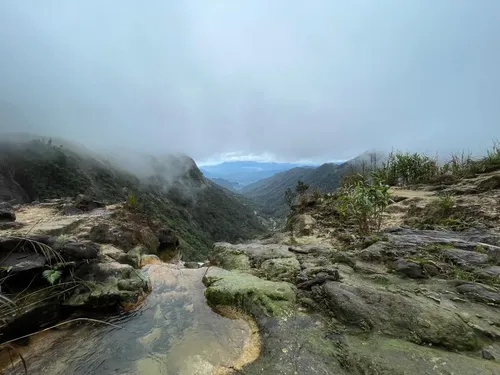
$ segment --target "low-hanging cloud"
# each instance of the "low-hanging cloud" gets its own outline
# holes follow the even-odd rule
[[[435,1],[364,0],[348,1],[320,0],[160,1],[29,1],[3,0],[0,6],[0,131],[25,131],[74,139],[91,147],[110,149],[124,147],[151,153],[183,152],[199,160],[212,159],[227,153],[269,155],[280,160],[329,160],[350,157],[366,149],[408,148],[421,150],[484,149],[500,134],[500,48],[500,1],[445,0]]]

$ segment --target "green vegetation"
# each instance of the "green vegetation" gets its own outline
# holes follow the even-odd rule
[[[456,201],[454,197],[450,195],[444,195],[431,201],[423,208],[418,208],[415,206],[409,206],[407,218],[404,221],[405,224],[422,229],[432,229],[439,227],[460,231],[470,227],[470,218],[466,213],[463,208],[456,205]]]
[[[43,277],[52,285],[54,285],[60,278],[62,274],[61,271],[52,269],[47,270],[43,271]]]
[[[411,153],[391,152],[385,162],[383,162],[381,167],[375,169],[372,173],[375,180],[382,181],[389,185],[409,185],[427,182],[435,178],[439,173],[438,161],[429,157],[429,156],[417,153]]]
[[[377,180],[388,184],[392,186],[397,185],[412,185],[424,183],[448,182],[452,182],[462,178],[469,178],[478,174],[500,169],[500,144],[495,140],[493,146],[486,152],[486,156],[476,159],[473,158],[470,153],[452,154],[450,160],[441,165],[438,162],[437,158],[432,158],[424,154],[414,153],[392,152],[380,168],[375,168],[369,171],[372,177]]]
[[[154,166],[158,172],[147,181],[141,181],[133,175],[119,169],[112,164],[93,155],[78,153],[67,147],[56,146],[53,142],[38,140],[16,143],[0,141],[0,200],[27,202],[38,200],[67,197],[74,197],[78,194],[84,194],[108,204],[124,201],[138,212],[171,228],[181,237],[181,250],[184,260],[202,260],[206,256],[214,241],[234,241],[245,240],[265,232],[248,200],[230,192],[205,179],[195,164],[187,158],[176,160],[177,163],[193,164],[173,182],[164,178],[161,173],[168,170],[169,165],[159,164]]]
[[[129,207],[133,209],[136,208],[137,204],[137,198],[135,193],[130,191],[127,197],[127,203]]]
[[[298,196],[303,196],[309,188],[309,185],[308,185],[301,180],[300,179],[297,183],[295,190],[300,195]]]
[[[389,186],[378,183],[371,184],[364,182],[357,182],[356,184],[342,188],[338,193],[338,198],[336,202],[336,208],[345,219],[351,219],[355,221],[358,232],[362,235],[366,235],[375,230],[380,229],[382,215],[390,201]]]

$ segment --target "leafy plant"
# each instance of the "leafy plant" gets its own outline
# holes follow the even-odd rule
[[[135,193],[131,191],[132,192],[129,192],[127,199],[128,206],[131,208],[135,208],[137,205],[137,198]]]
[[[52,285],[54,285],[60,278],[62,274],[62,272],[58,270],[50,269],[49,270],[45,270],[43,273],[43,277]]]
[[[337,209],[344,218],[351,218],[355,220],[358,231],[361,235],[369,234],[371,231],[380,229],[382,216],[390,201],[389,186],[380,183],[370,184],[363,182],[357,182],[357,184],[341,189],[337,203]]]

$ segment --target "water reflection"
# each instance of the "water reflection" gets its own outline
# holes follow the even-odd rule
[[[42,337],[36,337],[27,349],[23,350],[27,358],[30,373],[55,375],[112,374],[148,375],[167,374],[191,375],[198,374],[212,374],[218,366],[231,366],[243,353],[243,349],[251,346],[251,329],[245,321],[226,318],[217,314],[208,307],[203,293],[204,287],[201,281],[205,269],[183,269],[175,265],[163,264],[147,265],[142,271],[147,273],[153,283],[153,290],[144,305],[134,311],[110,320],[124,329],[86,324],[80,327],[49,332]]]

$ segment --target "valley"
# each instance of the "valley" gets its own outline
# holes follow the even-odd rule
[[[153,173],[134,174],[109,162],[37,139],[2,147],[0,230],[2,313],[0,364],[7,375],[22,372],[48,374],[120,373],[125,374],[416,374],[497,374],[500,368],[500,270],[500,152],[496,145],[484,159],[436,168],[433,159],[417,154],[390,154],[382,166],[360,163],[358,158],[339,165],[327,164],[317,167],[296,167],[250,185],[235,193],[208,180],[188,156],[174,155],[151,161]],[[420,170],[402,169],[401,160],[419,159]],[[294,190],[295,198],[286,204],[284,194],[287,189]],[[306,189],[295,191],[300,180]],[[282,228],[274,220],[282,217]],[[379,181],[390,181],[390,188]]]

